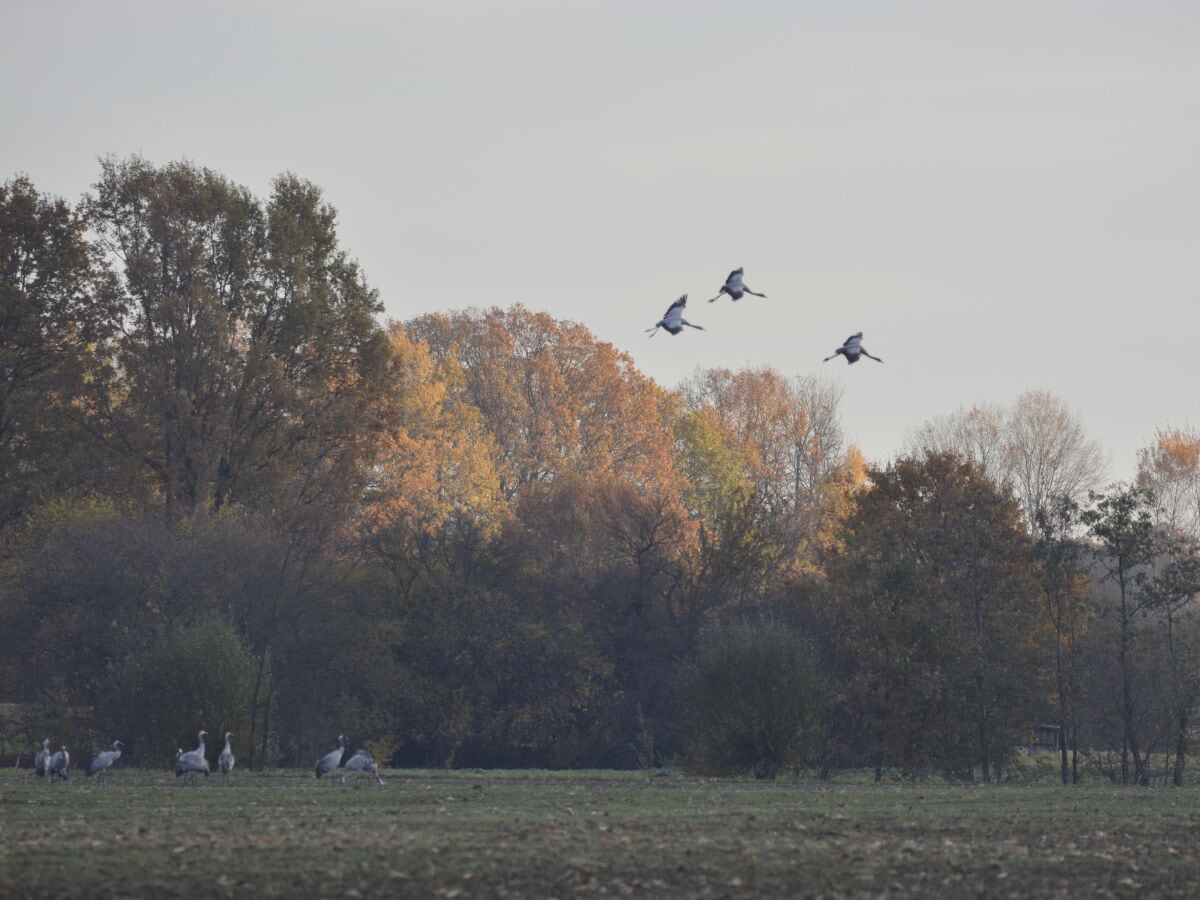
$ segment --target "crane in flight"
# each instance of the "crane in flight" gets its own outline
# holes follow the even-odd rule
[[[740,300],[746,293],[766,299],[767,295],[755,292],[745,285],[743,279],[743,268],[737,268],[730,273],[717,295],[709,300],[710,303],[719,299],[723,295],[728,295],[732,301]]]
[[[687,300],[687,294],[684,294],[670,305],[664,315],[649,332],[651,337],[655,335],[658,329],[662,328],[672,335],[676,335],[682,331],[684,325],[699,330],[705,330],[702,326],[696,325],[683,318],[683,313]]]
[[[849,365],[857,362],[861,356],[865,356],[878,362],[883,363],[882,359],[872,355],[862,346],[863,332],[858,332],[846,339],[843,345],[822,361],[828,362],[840,355],[845,357]]]

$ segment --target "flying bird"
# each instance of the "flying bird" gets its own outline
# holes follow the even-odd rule
[[[225,746],[219,757],[219,769],[224,774],[229,774],[233,768],[235,763],[234,755],[231,748],[230,741],[231,733],[225,733]]]
[[[680,333],[685,325],[700,330],[704,330],[702,326],[695,325],[683,318],[683,313],[687,300],[686,293],[669,306],[665,314],[653,328],[648,330],[652,338],[660,327],[673,335]]]
[[[846,339],[843,345],[830,356],[822,360],[826,362],[835,358],[839,355],[844,355],[849,365],[857,362],[861,356],[865,356],[878,362],[883,363],[881,359],[870,354],[862,345],[863,332],[859,332]]]
[[[343,735],[339,735],[339,748],[327,754],[317,761],[314,768],[316,776],[319,779],[322,775],[327,774],[335,769],[339,766],[345,751],[345,740]]]
[[[345,764],[345,773],[342,778],[343,785],[351,774],[361,772],[366,772],[374,775],[380,785],[384,784],[378,772],[378,765],[370,753],[365,750],[360,749]]]
[[[43,745],[42,749],[37,752],[34,759],[34,766],[35,772],[38,777],[44,777],[47,773],[48,762],[51,757],[49,739],[44,739]]]
[[[47,773],[52,776],[57,776],[64,781],[68,780],[68,775],[70,756],[64,744],[60,750],[52,755],[47,764]]]
[[[198,735],[198,745],[196,749],[179,755],[175,771],[176,777],[201,772],[207,777],[210,773],[210,765],[205,754],[205,744],[204,739],[209,733],[201,729]]]
[[[743,268],[737,268],[730,273],[717,295],[709,300],[710,303],[719,299],[723,294],[727,294],[733,301],[739,300],[746,294],[766,298],[765,294],[755,292],[743,283]]]
[[[110,768],[117,759],[122,755],[123,743],[119,740],[114,742],[113,747],[114,749],[110,751],[103,751],[95,755],[89,762],[85,768],[85,772],[87,776],[98,775],[102,772]]]

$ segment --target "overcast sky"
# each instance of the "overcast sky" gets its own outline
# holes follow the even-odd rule
[[[872,460],[886,460],[922,420],[980,400],[1008,403],[1026,389],[1046,389],[1066,400],[1110,453],[1114,476],[1132,475],[1135,451],[1162,425],[1198,424],[1200,221],[1200,3],[1189,0],[942,2],[456,2],[452,0],[193,3],[0,0],[0,178],[27,173],[41,190],[76,199],[98,178],[98,155],[140,153],[157,164],[186,157],[266,195],[272,176],[287,169],[318,183],[339,211],[341,244],[357,257],[394,318],[470,306],[523,304],[584,323],[667,386],[701,366],[773,366],[788,374],[822,374],[845,385],[844,429]],[[683,291],[690,295],[688,318],[708,329],[649,339],[643,333]],[[820,361],[858,330],[885,365]],[[735,266],[768,298],[706,303]]]

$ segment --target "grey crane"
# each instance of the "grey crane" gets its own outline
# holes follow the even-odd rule
[[[113,751],[103,751],[97,754],[90,760],[85,768],[86,776],[98,775],[112,766],[115,761],[121,757],[124,744],[118,740],[113,742]]]
[[[728,295],[733,302],[739,300],[746,294],[764,298],[768,296],[764,294],[755,292],[745,285],[743,279],[743,268],[737,268],[730,273],[717,295],[709,300],[710,303],[719,299],[723,295]]]
[[[339,735],[339,748],[327,754],[317,761],[315,765],[315,773],[318,780],[322,775],[327,774],[337,768],[340,764],[345,751],[345,739],[343,735]]]
[[[47,771],[50,776],[56,776],[63,781],[68,780],[69,774],[69,770],[70,756],[64,744],[59,750],[51,756],[47,764]]]
[[[205,744],[204,739],[208,733],[202,729],[198,734],[198,745],[196,749],[181,754],[178,758],[175,770],[176,777],[188,774],[201,772],[207,777],[210,773],[210,765],[205,754]]]
[[[224,774],[229,774],[234,767],[235,762],[235,758],[231,748],[230,739],[233,735],[227,732],[225,735],[225,746],[219,757],[219,769]]]
[[[688,295],[684,294],[669,306],[665,314],[654,327],[648,330],[652,338],[656,334],[658,329],[662,328],[672,335],[676,335],[683,330],[683,325],[700,330],[704,330],[702,326],[696,325],[683,318],[683,312],[686,305]]]
[[[48,738],[44,739],[42,749],[37,752],[34,759],[34,766],[35,772],[38,777],[44,777],[47,773],[47,768],[48,762],[51,756],[50,749],[50,742]]]
[[[345,784],[348,777],[353,773],[366,772],[375,776],[379,784],[383,785],[382,779],[379,775],[378,766],[372,755],[365,750],[359,749],[346,763],[344,767],[346,771],[342,778],[342,783]]]
[[[833,359],[840,355],[844,356],[849,364],[855,364],[862,355],[881,363],[883,360],[870,354],[862,345],[863,332],[858,332],[846,339],[842,347],[838,348],[831,356],[824,358],[825,362]]]

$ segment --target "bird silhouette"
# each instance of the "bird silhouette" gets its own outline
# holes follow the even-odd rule
[[[740,300],[745,294],[766,298],[765,294],[755,292],[745,285],[743,279],[743,268],[737,268],[730,273],[717,295],[709,300],[710,303],[716,301],[723,295],[727,295],[734,301]]]
[[[849,364],[855,364],[861,356],[865,356],[878,362],[883,363],[882,359],[872,355],[862,346],[863,333],[859,332],[846,339],[843,345],[831,355],[825,358],[824,362],[830,361],[840,355],[844,356]]]
[[[683,325],[700,330],[704,330],[702,326],[696,325],[683,318],[683,313],[687,300],[687,294],[684,294],[669,306],[665,314],[653,328],[648,330],[652,338],[660,327],[674,336],[683,330]]]

